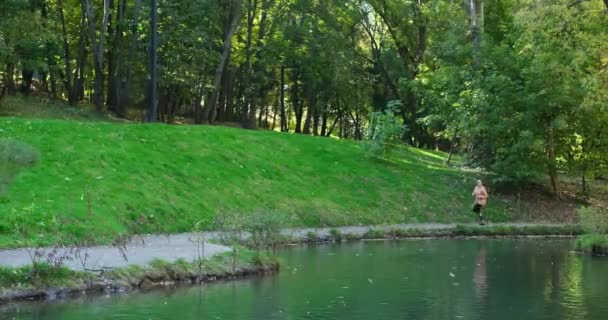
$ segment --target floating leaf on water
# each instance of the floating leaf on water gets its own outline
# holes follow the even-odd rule
[[[371,285],[372,284],[374,283],[373,279],[369,278],[368,277],[368,281]]]
[[[456,277],[454,276],[456,275],[451,272],[449,272],[449,274],[452,278]]]

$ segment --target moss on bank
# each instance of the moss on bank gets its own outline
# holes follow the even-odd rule
[[[317,239],[311,239],[311,234],[308,234],[304,237],[292,237],[286,240],[293,243],[304,242],[343,241],[366,240],[393,239],[400,239],[430,237],[444,238],[455,237],[475,237],[479,236],[496,237],[537,236],[575,236],[583,233],[582,227],[575,225],[529,225],[525,226],[495,225],[480,226],[462,225],[458,225],[453,228],[424,229],[408,228],[392,228],[388,229],[379,227],[373,227],[362,233],[358,233],[348,232],[344,233],[337,229],[330,229],[327,234],[320,233],[316,233]]]
[[[46,264],[38,264],[35,268],[31,266],[16,268],[0,267],[0,303],[13,300],[31,299],[35,298],[42,299],[59,297],[68,295],[107,292],[123,292],[154,287],[181,284],[187,284],[191,285],[277,272],[279,268],[279,262],[271,255],[242,248],[238,248],[236,254],[232,252],[216,255],[210,259],[191,262],[182,259],[170,262],[157,259],[151,262],[146,266],[133,265],[123,268],[118,268],[103,272],[84,272],[71,270],[64,267],[56,267]]]

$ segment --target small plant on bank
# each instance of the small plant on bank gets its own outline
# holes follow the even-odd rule
[[[364,239],[383,239],[385,238],[387,234],[384,230],[376,229],[369,229],[363,236]]]
[[[306,240],[311,243],[316,243],[318,241],[319,237],[317,233],[312,231],[308,231],[306,235]]]
[[[270,250],[274,253],[281,244],[285,242],[285,238],[281,233],[281,229],[288,225],[288,221],[284,215],[271,210],[269,211],[258,211],[246,217],[244,225],[246,231],[250,232],[250,237],[249,242],[252,247],[257,250]]]
[[[337,241],[341,241],[343,237],[343,236],[340,230],[339,230],[335,228],[331,228],[329,232],[332,239],[332,240]]]
[[[219,211],[215,216],[213,223],[214,229],[222,232],[219,235],[221,242],[229,244],[234,242],[241,243],[243,242],[243,234],[246,229],[246,224],[249,220],[244,215],[233,212]]]
[[[343,235],[344,239],[345,239],[349,241],[361,240],[362,238],[362,236],[355,233],[346,233]]]
[[[205,243],[206,239],[205,234],[203,228],[203,221],[198,221],[194,226],[193,231],[195,236],[189,239],[189,240],[195,244],[197,248],[197,255],[195,261],[197,265],[197,271],[199,278],[203,275],[203,266],[205,258]]]

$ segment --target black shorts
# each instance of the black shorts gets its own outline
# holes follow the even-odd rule
[[[480,212],[483,207],[483,206],[479,204],[475,204],[473,207],[473,212],[477,213],[481,213]]]

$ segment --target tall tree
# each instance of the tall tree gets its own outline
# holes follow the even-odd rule
[[[97,37],[96,27],[95,26],[96,22],[94,13],[95,11],[93,6],[90,0],[82,0],[88,23],[89,40],[93,48],[93,64],[95,72],[95,75],[93,91],[93,102],[98,112],[104,111],[104,49],[105,37],[107,29],[109,14],[109,0],[103,0],[103,10],[101,24],[98,32],[100,37]]]

